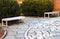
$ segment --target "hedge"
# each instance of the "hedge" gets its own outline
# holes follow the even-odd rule
[[[53,11],[54,5],[52,1],[53,0],[24,0],[22,4],[21,3],[22,13],[26,16],[43,16],[44,12],[48,12]]]
[[[16,1],[6,0],[0,0],[0,20],[3,18],[11,17],[20,16],[20,7]]]

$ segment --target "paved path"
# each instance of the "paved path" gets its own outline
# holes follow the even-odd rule
[[[57,18],[49,18],[48,20],[47,18],[30,18],[29,16],[28,18],[24,19],[24,23],[15,24],[7,27],[4,27],[5,29],[7,29],[8,33],[7,36],[4,39],[25,39],[24,35],[27,29],[28,31],[29,27],[32,27],[32,29],[29,32],[31,32],[32,30],[35,30],[34,32],[37,31],[37,32],[39,31],[39,29],[45,29],[43,32],[47,29],[43,28],[41,26],[46,27],[46,28],[51,26],[60,26],[59,22],[60,23],[60,17],[57,17]],[[55,39],[58,38],[59,39],[59,36],[57,37],[46,38],[46,39]],[[39,34],[40,38],[37,39],[45,39],[43,38]],[[51,28],[53,32],[55,29],[54,29],[55,27],[54,28]],[[32,37],[31,39],[33,39]],[[38,33],[41,34],[41,33]],[[46,27],[46,26],[48,26]],[[42,25],[41,25],[42,24]],[[38,26],[38,27],[37,27]],[[46,32],[47,33],[47,32]],[[31,33],[30,34],[31,34]],[[38,35],[37,35],[38,36]]]
[[[10,38],[11,39],[16,39],[16,31],[21,29],[21,28],[27,24],[23,23],[18,23],[20,24],[15,24],[11,26],[5,27],[3,28],[5,29],[9,32],[8,33],[6,37],[4,38],[6,39]]]

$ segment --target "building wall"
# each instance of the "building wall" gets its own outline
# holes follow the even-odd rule
[[[59,11],[60,13],[60,0],[54,0],[54,11]]]

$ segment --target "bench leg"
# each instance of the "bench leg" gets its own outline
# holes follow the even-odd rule
[[[6,21],[6,26],[8,26],[8,21]]]
[[[48,13],[48,17],[49,19],[49,15]]]

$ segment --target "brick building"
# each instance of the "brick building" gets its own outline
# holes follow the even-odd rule
[[[54,11],[59,11],[60,13],[60,0],[54,0]]]

